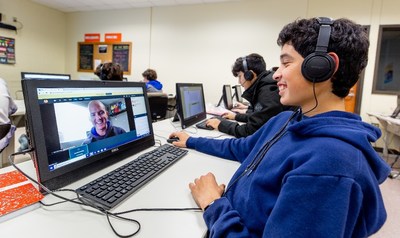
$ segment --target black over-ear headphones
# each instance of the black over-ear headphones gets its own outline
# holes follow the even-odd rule
[[[309,81],[315,83],[322,82],[327,80],[332,77],[335,70],[335,63],[333,59],[327,52],[330,37],[331,33],[331,27],[333,23],[332,19],[325,17],[321,17],[317,19],[320,25],[319,33],[316,47],[315,51],[307,56],[304,60],[302,64],[302,73],[305,78]]]
[[[242,58],[242,62],[244,70],[244,76],[245,80],[250,81],[255,77],[254,73],[250,70],[248,68],[247,60],[247,56],[243,57]]]

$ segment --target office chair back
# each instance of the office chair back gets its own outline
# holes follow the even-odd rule
[[[148,95],[151,117],[153,122],[156,121],[161,120],[166,118],[166,116],[168,108],[168,95],[165,93],[150,93],[150,92],[146,95]]]
[[[3,151],[8,144],[9,142],[7,138],[5,138],[9,132],[11,128],[11,124],[1,124],[0,127],[0,154]],[[0,162],[1,164],[1,160]]]

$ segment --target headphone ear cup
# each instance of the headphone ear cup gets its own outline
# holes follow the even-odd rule
[[[245,79],[245,80],[249,81],[253,80],[255,76],[254,73],[250,70],[247,71],[243,73],[245,74],[243,75]]]
[[[335,63],[333,59],[330,55],[326,53],[315,52],[310,54],[304,59],[301,69],[303,75],[308,81],[316,83],[325,81],[332,77],[334,73],[335,69]]]

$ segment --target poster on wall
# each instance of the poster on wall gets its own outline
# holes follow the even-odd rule
[[[16,63],[15,56],[15,39],[11,38],[4,37],[0,36],[0,63],[3,64],[14,64]]]

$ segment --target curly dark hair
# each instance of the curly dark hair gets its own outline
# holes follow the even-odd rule
[[[96,75],[102,80],[122,81],[123,79],[123,70],[120,64],[117,63],[108,62],[98,65],[94,73]]]
[[[150,81],[158,79],[157,78],[157,74],[155,70],[151,69],[146,69],[148,70],[145,70],[142,74],[143,77]]]
[[[327,51],[336,53],[339,58],[339,65],[338,69],[332,77],[333,88],[332,92],[339,97],[343,98],[347,96],[350,90],[356,83],[362,70],[366,67],[368,59],[368,54],[369,42],[367,33],[364,27],[346,18],[334,20],[332,27],[328,49]],[[286,44],[292,45],[297,52],[304,58],[315,51],[320,25],[316,17],[309,19],[299,19],[286,25],[281,31],[277,40],[277,44],[281,47]]]
[[[232,74],[236,77],[237,77],[239,72],[244,72],[245,70],[243,65],[243,61],[245,57],[247,62],[247,66],[248,70],[252,70],[256,75],[259,75],[265,71],[266,71],[266,64],[262,56],[258,54],[254,53],[253,53],[246,56],[238,58],[236,60],[232,67]]]

